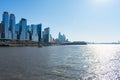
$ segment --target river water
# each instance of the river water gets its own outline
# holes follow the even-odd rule
[[[39,48],[37,47],[12,47],[0,48],[0,80],[120,80],[120,45],[81,45],[79,46],[52,46]]]

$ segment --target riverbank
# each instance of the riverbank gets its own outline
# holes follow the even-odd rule
[[[20,47],[29,46],[33,47],[36,46],[40,47],[44,46],[48,46],[61,45],[87,45],[87,43],[83,41],[77,42],[70,42],[58,43],[54,43],[48,42],[50,43],[38,42],[26,40],[12,40],[8,41],[0,42],[0,47]]]
[[[45,46],[60,45],[56,43],[41,43],[32,41],[22,40],[14,40],[10,41],[0,42],[0,47],[17,47],[30,46],[32,47],[33,45],[33,47],[36,46],[40,47]]]

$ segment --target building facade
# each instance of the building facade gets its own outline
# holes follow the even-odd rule
[[[7,39],[9,38],[8,34],[9,34],[8,30],[9,24],[9,16],[8,12],[4,12],[3,15],[2,21],[3,27],[3,29],[1,37]]]
[[[10,14],[9,27],[9,39],[15,39],[15,15],[14,14]]]
[[[50,40],[50,28],[48,27],[49,28],[45,28],[43,34],[43,42],[48,43]]]
[[[15,25],[15,39],[20,40],[20,27],[19,23]]]
[[[37,27],[38,40],[38,42],[42,42],[42,24],[38,24]]]
[[[26,33],[27,35],[27,29],[26,31],[27,27],[27,20],[23,18],[20,20],[19,27],[20,25],[19,35],[20,33],[20,39],[22,40],[26,40],[27,38]]]
[[[36,41],[37,43],[38,39],[38,35],[37,30],[37,25],[32,24],[31,27],[31,28],[33,31],[32,37],[32,41]]]

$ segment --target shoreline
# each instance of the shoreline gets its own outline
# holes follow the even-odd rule
[[[13,40],[9,41],[1,41],[0,43],[0,47],[23,47],[27,46],[32,47],[39,47],[48,46],[52,46],[65,45],[87,45],[87,43],[82,41],[80,42],[67,42],[61,43],[49,42],[45,43],[47,42],[38,42],[27,40]]]
[[[54,43],[47,43],[37,42],[24,40],[11,40],[13,41],[8,41],[0,42],[0,47],[21,47],[28,46],[32,47],[36,46],[40,47],[45,46],[49,46],[58,45],[60,44]]]

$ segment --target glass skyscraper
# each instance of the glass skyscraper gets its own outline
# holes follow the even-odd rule
[[[42,35],[41,37],[42,31],[42,24],[38,24],[37,27],[38,40],[38,42],[39,42],[43,41],[41,40],[42,38],[41,39]]]
[[[9,35],[9,39],[15,39],[15,18],[14,14],[10,14],[10,15],[9,28],[9,33],[10,31]]]
[[[8,33],[9,21],[9,16],[8,12],[4,12],[3,15],[2,24],[3,22],[3,27],[2,36],[1,34],[2,38],[4,38],[8,39],[9,37],[8,38],[9,31]]]
[[[43,42],[47,42],[47,44],[50,40],[50,28],[48,27],[49,28],[45,28],[43,34]]]
[[[20,38],[20,27],[19,23],[15,25],[15,39],[19,40]]]
[[[28,30],[29,36],[29,40],[32,40],[33,31],[33,27],[29,26],[29,32]]]
[[[26,38],[27,30],[26,32],[27,24],[27,20],[23,18],[22,18],[19,24],[20,28],[20,39],[22,40],[26,40],[27,36]]]
[[[1,39],[2,27],[2,23],[0,23],[0,37]]]
[[[36,41],[37,43],[38,39],[38,35],[37,31],[38,33],[37,29],[37,25],[32,24],[31,27],[33,31],[32,37],[32,41]]]
[[[30,40],[29,35],[30,37],[30,26],[28,26],[30,25],[26,26],[25,38],[26,40]]]

